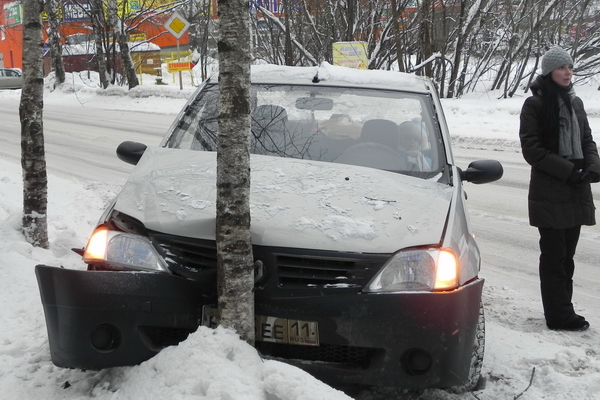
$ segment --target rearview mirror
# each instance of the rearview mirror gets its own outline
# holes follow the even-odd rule
[[[328,98],[308,97],[303,97],[296,100],[296,108],[300,109],[317,110],[333,110],[333,100]]]

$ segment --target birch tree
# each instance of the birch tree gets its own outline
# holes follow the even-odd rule
[[[43,28],[41,18],[43,6],[43,0],[23,0],[23,68],[24,82],[20,99],[19,110],[21,125],[21,157],[23,180],[23,207],[22,230],[27,241],[37,247],[48,248],[47,211],[47,178],[43,131],[43,83],[42,57],[43,39],[42,32]]]
[[[250,163],[249,148],[251,103],[250,98],[250,37],[248,3],[243,0],[219,0],[220,34],[218,42],[219,64],[219,140],[217,154],[217,208],[216,231],[218,273],[218,297],[219,323],[223,326],[235,329],[242,339],[254,345],[254,292],[253,257],[250,230],[250,209],[249,205],[250,185]]]
[[[52,68],[55,73],[56,84],[60,85],[65,82],[65,78],[66,78],[64,65],[62,57],[62,46],[61,42],[62,38],[59,32],[60,20],[60,14],[62,10],[62,3],[57,0],[47,0],[45,3],[45,10],[48,17],[48,27],[47,32],[50,50],[50,53]]]
[[[118,44],[119,52],[124,75],[128,84],[128,88],[131,89],[139,85],[139,82],[133,61],[132,59],[128,42],[129,33],[131,28],[130,25],[124,22],[129,13],[128,9],[129,5],[129,1],[109,1],[106,8],[109,16],[110,24],[113,28],[114,41]]]

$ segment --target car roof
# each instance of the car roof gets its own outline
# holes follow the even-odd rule
[[[251,80],[253,84],[283,84],[303,85],[310,84],[328,86],[355,87],[405,91],[426,94],[435,90],[432,82],[428,78],[407,73],[381,70],[362,70],[332,65],[324,61],[320,66],[302,67],[265,64],[251,66]],[[217,83],[217,78],[212,81]]]

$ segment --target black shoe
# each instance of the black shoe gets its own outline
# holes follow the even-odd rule
[[[554,330],[577,331],[582,331],[587,330],[590,326],[589,322],[586,321],[584,317],[580,316],[577,316],[577,318],[559,327],[553,328],[549,328]]]

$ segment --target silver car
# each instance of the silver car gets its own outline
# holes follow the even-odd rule
[[[257,268],[255,275],[256,348],[262,355],[295,365],[337,388],[363,387],[446,388],[458,391],[473,389],[479,380],[484,348],[483,279],[479,277],[480,254],[469,226],[463,182],[484,183],[500,179],[503,171],[498,161],[475,161],[463,171],[454,163],[449,132],[433,82],[424,77],[386,71],[360,71],[324,64],[319,67],[254,66],[252,71],[251,188],[252,242]],[[211,325],[217,300],[217,270],[215,238],[217,121],[219,88],[216,78],[205,81],[176,119],[159,147],[124,141],[117,150],[119,158],[136,166],[127,182],[102,217],[87,246],[80,250],[88,271],[38,265],[36,269],[47,322],[52,360],[57,366],[94,369],[141,363],[165,347],[182,341],[201,324]]]
[[[22,73],[19,69],[11,68],[0,68],[0,89],[18,89],[22,88],[23,84],[23,80]]]

